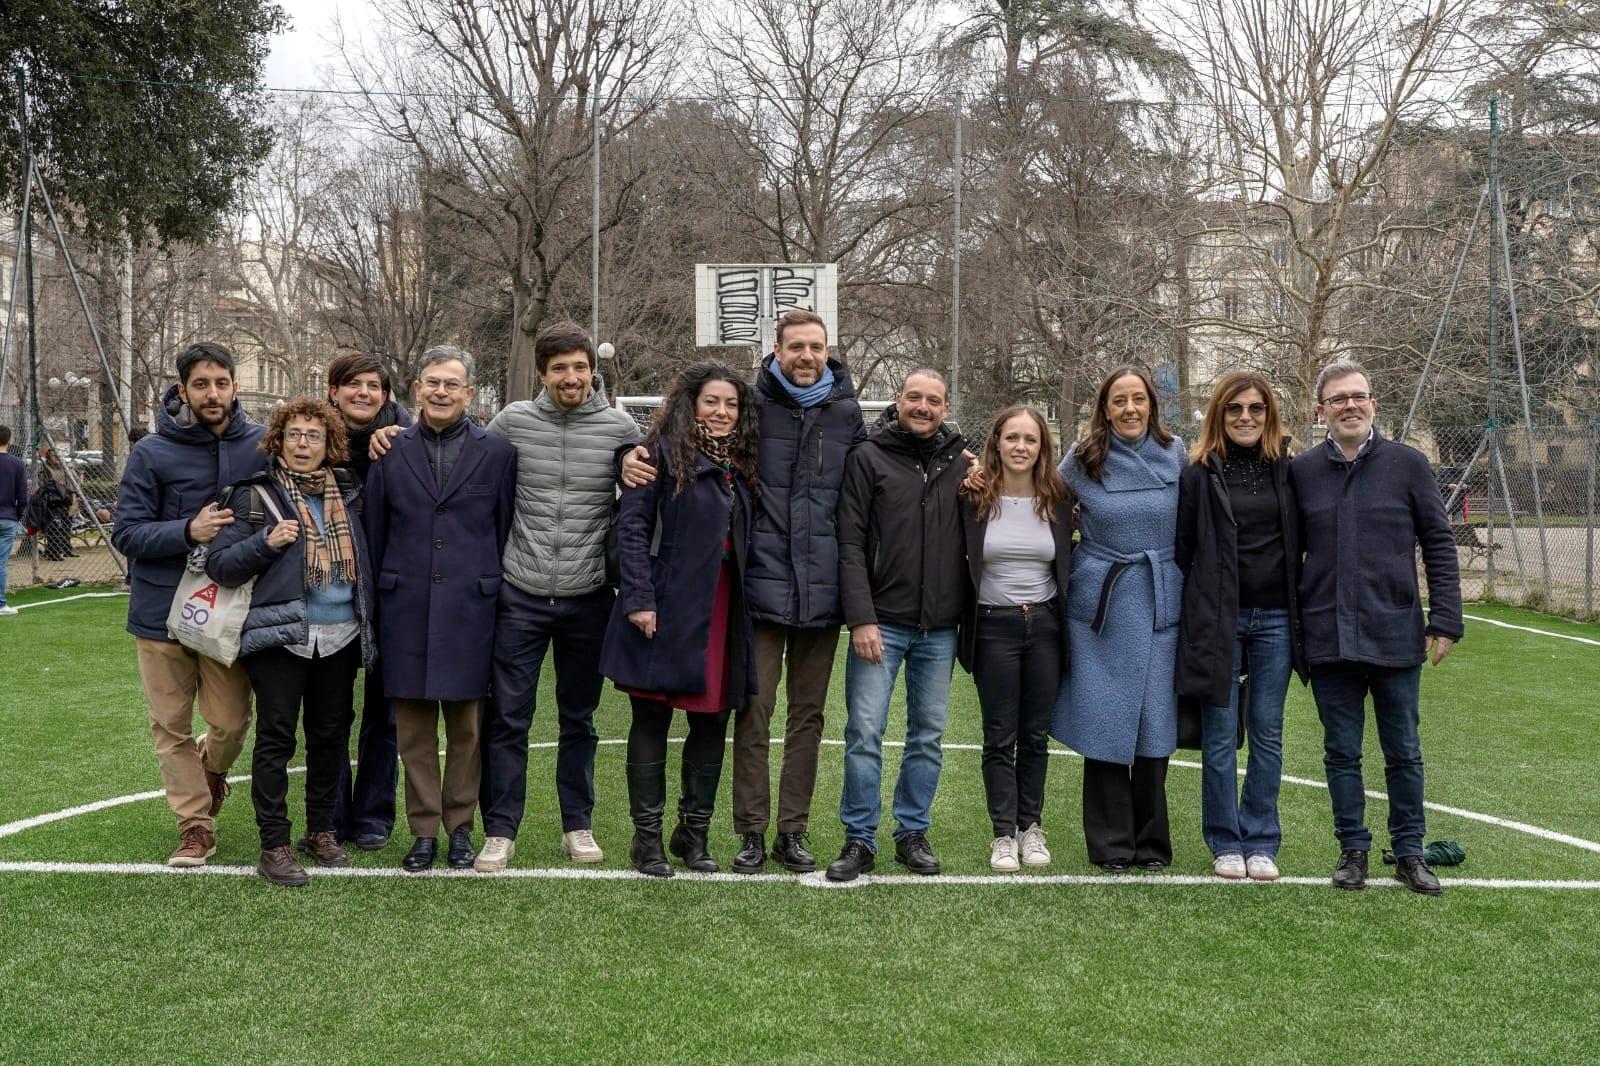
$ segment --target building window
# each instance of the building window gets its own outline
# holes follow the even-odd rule
[[[1223,317],[1230,321],[1236,321],[1240,319],[1241,303],[1241,295],[1236,292],[1223,294]]]

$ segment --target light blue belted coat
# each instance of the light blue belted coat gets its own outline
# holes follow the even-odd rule
[[[1135,757],[1169,757],[1176,749],[1176,698],[1174,686],[1183,577],[1174,560],[1179,475],[1187,460],[1181,440],[1162,445],[1148,435],[1135,447],[1113,435],[1101,482],[1088,478],[1076,460],[1077,444],[1070,448],[1058,471],[1079,500],[1080,547],[1074,552],[1066,608],[1070,658],[1055,709],[1051,735],[1088,759],[1131,765]]]

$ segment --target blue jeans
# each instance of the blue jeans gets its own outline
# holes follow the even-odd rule
[[[1425,825],[1423,798],[1424,777],[1419,734],[1419,695],[1421,667],[1390,668],[1350,662],[1311,666],[1311,685],[1324,730],[1325,766],[1340,849],[1370,851],[1372,837],[1365,823],[1365,796],[1361,765],[1366,696],[1370,691],[1384,759],[1390,813],[1388,823],[1391,845],[1397,857],[1421,856]]]
[[[859,840],[876,851],[876,834],[881,813],[882,749],[891,696],[903,662],[906,675],[907,735],[893,800],[896,840],[914,832],[926,832],[930,825],[930,812],[942,764],[942,736],[947,722],[950,685],[957,644],[957,631],[954,627],[922,631],[912,627],[882,624],[883,662],[872,665],[851,652],[846,671],[845,777],[839,812],[847,840]]]
[[[6,606],[6,597],[5,593],[8,571],[9,559],[20,524],[14,520],[0,520],[0,607]]]
[[[1205,707],[1202,714],[1202,800],[1203,838],[1214,855],[1234,853],[1275,857],[1281,842],[1278,803],[1282,766],[1283,708],[1292,665],[1290,619],[1286,609],[1244,608],[1239,612],[1234,668],[1237,677],[1242,657],[1248,660],[1250,684],[1245,711],[1249,753],[1241,802],[1238,791],[1236,738],[1239,688],[1235,682],[1228,707]]]

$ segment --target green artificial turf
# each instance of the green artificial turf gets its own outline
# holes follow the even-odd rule
[[[787,883],[321,878],[302,891],[279,890],[254,878],[0,872],[0,1062],[508,1060],[649,1062],[1210,1061],[1237,1056],[1257,1060],[1590,1061],[1600,1058],[1600,941],[1593,933],[1600,892],[1453,887],[1439,900],[1388,889],[1343,895],[1324,885],[924,884],[828,890]],[[1423,729],[1430,801],[1600,840],[1594,749],[1600,647],[1468,621],[1467,637],[1442,667],[1425,671]],[[159,787],[122,599],[92,599],[30,609],[0,622],[0,823]],[[0,861],[160,862],[176,842],[172,818],[158,797],[0,837]],[[1600,880],[1600,854],[1451,814],[1429,812],[1429,836],[1458,839],[1469,855],[1459,877]],[[987,826],[977,751],[947,750],[931,840],[950,874],[987,875]],[[1337,855],[1325,789],[1285,781],[1283,873],[1324,879]],[[1055,860],[1045,873],[1089,874],[1078,823],[1079,762],[1065,754],[1052,760],[1046,823]],[[551,749],[530,752],[530,796],[515,867],[560,867]],[[610,869],[625,870],[628,831],[620,745],[600,747],[595,830]],[[1178,874],[1207,875],[1210,861],[1199,835],[1199,770],[1174,763],[1168,783]],[[1321,780],[1320,732],[1308,693],[1294,683],[1286,710],[1286,775]],[[838,851],[842,749],[824,747],[812,825],[814,849],[824,861]],[[218,864],[251,865],[257,850],[245,783],[220,814]],[[1594,640],[1600,628],[1508,608],[1469,604],[1468,614]],[[947,742],[976,745],[981,735],[972,684],[957,670]],[[599,716],[603,739],[626,734],[626,702],[608,691]],[[734,851],[725,775],[712,852],[726,864]],[[532,742],[553,742],[552,679],[547,669]],[[409,843],[402,823],[394,843],[356,865],[395,867]],[[835,674],[827,736],[843,735],[842,666]],[[1382,789],[1381,754],[1368,730],[1368,788]],[[1385,806],[1373,800],[1368,816],[1381,845]],[[300,777],[293,778],[290,814],[300,826]],[[888,735],[904,735],[899,700]],[[886,751],[886,794],[898,759]]]

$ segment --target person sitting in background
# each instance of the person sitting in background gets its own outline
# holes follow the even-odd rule
[[[288,765],[295,752],[295,727],[302,718],[306,742],[306,833],[296,845],[323,867],[345,867],[349,862],[334,833],[334,805],[348,749],[356,670],[373,662],[376,651],[371,628],[373,585],[357,498],[362,488],[352,473],[332,466],[345,457],[346,437],[339,413],[322,401],[301,398],[276,408],[260,448],[270,456],[270,468],[236,485],[226,503],[231,511],[248,519],[225,527],[213,542],[205,564],[208,575],[224,586],[237,587],[254,578],[249,611],[241,632],[240,659],[255,692],[256,726],[251,792],[261,843],[257,873],[271,883],[291,887],[306,885],[308,877],[289,847],[291,831],[287,808]],[[262,497],[272,501],[279,519],[271,519]]]

